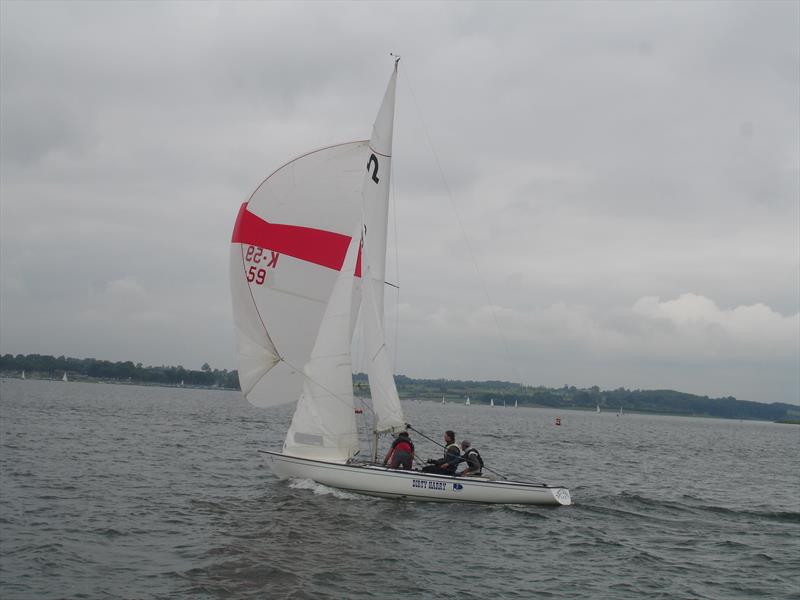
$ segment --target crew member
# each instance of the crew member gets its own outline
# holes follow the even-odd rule
[[[428,465],[422,469],[423,472],[430,473],[448,475],[455,475],[457,465],[460,461],[460,450],[455,441],[455,434],[452,430],[448,430],[444,434],[445,449],[443,458],[439,459],[428,459]]]
[[[414,446],[407,431],[401,431],[394,441],[382,464],[392,469],[403,469],[410,470],[412,466],[414,454]]]
[[[466,469],[458,474],[458,476],[481,476],[484,464],[483,459],[475,448],[471,446],[471,442],[468,440],[463,440],[461,444],[461,461],[466,463]]]

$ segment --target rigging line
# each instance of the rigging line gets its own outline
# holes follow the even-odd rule
[[[484,279],[479,267],[470,241],[457,208],[454,195],[445,176],[438,154],[434,146],[427,126],[415,94],[406,67],[403,72],[429,145],[444,185],[452,208],[466,245],[471,260],[475,269],[480,284],[489,306],[495,326],[501,338],[507,358],[517,381],[521,382],[516,364],[512,359],[507,339],[503,331],[500,327],[495,308]]]
[[[426,435],[412,426],[408,423],[406,423],[406,427],[411,430],[445,450],[447,449],[447,447],[435,440]],[[507,476],[492,469],[484,465],[482,468],[504,479],[504,480],[508,480]],[[463,458],[458,462],[467,462]]]

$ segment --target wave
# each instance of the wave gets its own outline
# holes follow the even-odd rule
[[[363,495],[344,491],[326,486],[309,479],[290,479],[288,485],[290,488],[300,490],[311,490],[315,495],[324,496],[332,496],[339,499],[348,500],[368,500],[369,498]]]
[[[703,504],[700,498],[686,494],[682,496],[685,502],[652,498],[641,494],[623,491],[618,494],[605,497],[610,500],[621,499],[626,503],[676,512],[690,512],[709,513],[736,518],[761,519],[791,523],[800,523],[800,512],[790,511],[758,510],[731,508],[715,505]]]

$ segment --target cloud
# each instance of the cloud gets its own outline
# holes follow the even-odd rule
[[[0,347],[3,352],[40,352],[191,365],[235,366],[226,264],[231,228],[240,202],[275,168],[309,149],[368,136],[395,51],[402,55],[396,120],[388,277],[401,286],[398,369],[410,375],[523,379],[538,382],[699,389],[754,399],[798,401],[793,353],[800,274],[800,75],[797,3],[771,2],[619,4],[495,3],[16,3],[0,3]],[[508,352],[490,326],[496,316],[507,336]],[[389,293],[388,328],[393,328],[397,302]]]
[[[401,322],[416,324],[409,336],[400,335],[400,360],[429,376],[459,377],[458,372],[469,372],[474,379],[491,378],[491,373],[504,372],[504,378],[524,381],[529,384],[555,386],[563,385],[642,388],[666,387],[711,396],[733,395],[746,399],[795,399],[800,388],[800,376],[796,367],[800,362],[800,312],[785,316],[762,304],[721,308],[711,299],[688,292],[668,301],[646,296],[629,305],[602,310],[590,305],[558,303],[526,311],[484,305],[474,310],[454,310],[444,307],[429,313],[404,303],[401,309]],[[410,340],[426,335],[426,346],[416,345]],[[445,373],[435,374],[444,366]]]

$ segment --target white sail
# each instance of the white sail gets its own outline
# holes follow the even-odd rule
[[[66,370],[63,375],[62,380],[64,382],[68,382],[68,378]]]
[[[360,313],[377,432],[404,429],[405,424],[386,344],[383,325],[387,219],[397,61],[372,131],[371,142],[355,142],[312,152],[289,163],[268,177],[240,209],[231,241],[230,278],[239,356],[239,377],[243,393],[254,405],[269,406],[297,400],[297,406],[281,452],[263,451],[271,470],[280,478],[308,478],[326,485],[383,497],[462,502],[492,502],[561,505],[572,503],[568,489],[541,484],[491,480],[485,477],[460,477],[393,469],[353,459],[359,450],[352,381],[351,348],[356,315]]]
[[[518,407],[518,403],[516,399],[515,402],[514,407],[516,408]]]
[[[368,153],[368,143],[361,141],[325,148],[305,155],[286,164],[267,178],[241,207],[232,236],[230,266],[230,279],[237,339],[240,384],[245,397],[256,406],[269,406],[296,401],[303,389],[305,365],[309,360],[327,304],[351,241],[354,229],[361,223],[363,176]]]
[[[363,210],[364,228],[363,271],[365,283],[361,291],[361,314],[367,361],[367,369],[375,418],[375,432],[398,431],[405,429],[405,420],[394,380],[393,371],[386,345],[384,326],[384,287],[390,175],[397,64],[395,65],[373,128],[363,187]]]
[[[21,379],[24,380],[26,379],[25,371],[23,370],[21,375]]]
[[[490,400],[490,406],[493,407],[494,407],[494,402],[493,398],[491,399]]]
[[[352,236],[345,260],[326,308],[310,358],[304,369],[305,378],[301,395],[284,444],[284,454],[334,462],[344,462],[358,451],[358,441],[353,396],[352,371],[350,353],[352,292],[356,263],[360,242],[358,236]]]
[[[390,185],[391,162],[397,67],[397,62],[390,78],[383,100],[374,124],[369,146],[363,190],[365,237],[367,241],[365,245],[365,259],[370,265],[371,273],[369,280],[373,286],[380,322],[383,323],[386,250],[388,219],[388,205]]]
[[[376,432],[393,431],[400,431],[405,429],[405,421],[394,379],[383,331],[373,287],[364,285],[363,291],[361,316],[368,364],[367,369],[373,407],[375,414],[375,424],[374,428]],[[368,276],[370,269],[369,265],[365,272]]]
[[[470,404],[470,399],[468,395],[466,398],[466,400],[465,405],[469,406]]]

